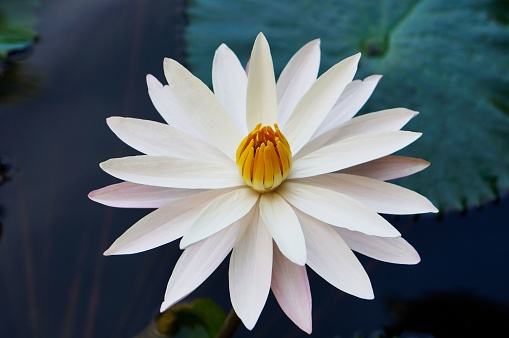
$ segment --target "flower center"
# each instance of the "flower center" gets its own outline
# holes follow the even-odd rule
[[[274,124],[274,129],[270,126],[262,126],[259,123],[242,141],[237,149],[236,158],[236,162],[239,169],[239,173],[248,186],[261,193],[272,191],[282,183],[288,175],[291,168],[292,160],[292,156],[289,143],[279,129],[277,124]]]

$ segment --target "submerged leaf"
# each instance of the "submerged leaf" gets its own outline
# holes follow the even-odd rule
[[[195,299],[191,304],[178,304],[159,314],[151,324],[135,337],[138,338],[161,338],[165,337],[182,338],[214,338],[219,331],[226,317],[226,315],[222,308],[210,299],[207,298]]]
[[[503,0],[420,0],[382,1],[378,2],[350,0],[316,2],[309,0],[284,0],[276,2],[268,0],[192,0],[187,10],[189,22],[185,35],[187,44],[188,62],[197,76],[210,83],[211,54],[222,41],[237,53],[243,62],[247,62],[250,49],[248,37],[263,31],[271,41],[275,67],[278,74],[293,53],[303,44],[318,37],[322,39],[322,69],[330,68],[333,61],[360,52],[364,53],[359,66],[358,79],[373,74],[385,75],[373,96],[360,113],[401,106],[420,111],[420,115],[411,121],[406,129],[423,131],[426,136],[401,153],[430,160],[433,164],[426,172],[402,179],[399,183],[428,197],[441,209],[460,209],[492,200],[509,187],[509,61],[507,51],[509,36],[509,6]]]

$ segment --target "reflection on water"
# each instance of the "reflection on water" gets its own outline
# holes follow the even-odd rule
[[[110,157],[134,154],[133,150],[122,145],[107,128],[105,118],[112,115],[136,116],[157,119],[146,93],[145,75],[150,72],[160,77],[163,56],[181,59],[179,31],[183,21],[179,2],[157,1],[61,1],[45,2],[40,8],[38,32],[42,35],[34,53],[20,69],[35,69],[43,79],[39,93],[15,104],[0,106],[0,153],[6,153],[19,170],[10,181],[0,186],[3,230],[3,236],[0,248],[0,337],[126,337],[146,326],[158,309],[171,269],[178,257],[178,247],[167,247],[131,257],[103,257],[102,252],[125,230],[148,211],[142,210],[114,210],[89,201],[86,196],[89,191],[114,181],[99,170],[98,163]],[[26,90],[27,86],[17,83]],[[29,79],[31,85],[37,82]]]
[[[436,292],[425,296],[425,297],[407,302],[393,301],[391,305],[396,319],[396,323],[386,328],[387,337],[399,336],[405,331],[425,332],[432,333],[434,337],[439,338],[489,337],[501,337],[501,328],[505,328],[509,317],[509,307],[496,302],[486,300],[470,294],[458,291],[449,293],[441,292]]]
[[[164,294],[166,283],[180,252],[176,243],[132,256],[105,257],[101,254],[126,229],[150,211],[108,208],[86,199],[88,191],[117,182],[99,169],[98,163],[110,158],[137,154],[115,137],[105,123],[106,117],[117,115],[162,121],[150,103],[145,84],[145,74],[150,73],[163,80],[162,59],[167,56],[182,61],[183,0],[125,1],[81,0],[77,1],[53,0],[40,6],[38,32],[42,35],[34,53],[22,67],[35,70],[42,80],[35,87],[38,93],[12,105],[0,105],[0,153],[9,155],[12,178],[0,186],[0,205],[3,209],[0,219],[3,225],[3,237],[0,244],[0,337],[128,337],[140,332],[157,313]],[[506,198],[496,207],[489,207],[483,212],[474,211],[464,218],[448,214],[440,224],[432,217],[423,217],[417,223],[404,216],[395,224],[422,255],[423,263],[413,267],[384,264],[362,258],[374,285],[376,300],[369,302],[341,293],[309,271],[313,300],[314,337],[350,336],[355,329],[370,332],[391,320],[386,310],[384,297],[414,298],[425,289],[448,290],[461,286],[480,291],[481,296],[509,303],[509,296],[495,293],[509,284],[509,277],[488,257],[507,257],[509,248],[505,245],[508,229],[500,225],[509,202]],[[259,321],[252,333],[240,327],[237,337],[308,337],[287,320],[271,295]],[[212,297],[227,311],[229,307],[227,268],[227,260],[191,297]],[[472,277],[473,263],[477,273]],[[489,277],[498,273],[496,281]],[[488,245],[492,250],[481,250]]]
[[[23,63],[24,59],[19,59],[16,61],[9,61],[4,68],[0,78],[0,106],[16,104],[27,99],[36,97],[40,91],[41,78],[36,69],[26,67]]]

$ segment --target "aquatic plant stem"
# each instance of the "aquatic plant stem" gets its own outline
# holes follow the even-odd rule
[[[232,307],[226,318],[222,327],[218,333],[215,338],[232,338],[234,335],[237,328],[241,321],[235,312],[233,308]]]

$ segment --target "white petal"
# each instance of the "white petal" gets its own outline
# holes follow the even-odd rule
[[[269,45],[264,35],[260,32],[255,41],[251,55],[248,78],[246,107],[247,117],[247,126],[248,130],[252,130],[259,122],[263,125],[272,125],[277,122],[277,105],[276,86],[273,65]]]
[[[244,185],[233,162],[228,166],[223,163],[203,162],[189,159],[173,158],[165,156],[154,156],[142,155],[121,158],[111,159],[101,163],[100,166],[104,171],[117,178],[135,183],[149,185],[165,187],[197,189],[215,189],[238,186]]]
[[[367,206],[374,211],[381,213],[402,215],[407,214],[415,214],[431,212],[439,212],[428,199],[421,195],[411,190],[389,183],[365,177],[353,175],[334,173],[328,174],[296,180],[298,182],[335,191],[339,193],[344,194],[358,201]]]
[[[132,226],[118,238],[104,254],[109,255],[131,254],[148,250],[163,245],[183,236],[205,206],[217,197],[230,191],[227,188],[222,190],[211,190],[203,192],[183,198],[158,209],[147,215]]]
[[[121,140],[133,148],[147,155],[164,155],[174,157],[193,159],[198,159],[206,161],[220,161],[225,162],[232,161],[217,149],[206,142],[176,128],[169,125],[156,122],[132,118],[116,117],[111,117],[106,120],[109,127]]]
[[[283,70],[277,82],[276,91],[277,89],[278,111],[278,125],[283,128],[291,114],[302,97],[309,89],[316,79],[318,73],[320,61],[320,40],[316,39],[308,43],[299,50],[290,60]]]
[[[178,129],[194,136],[197,138],[204,139],[204,138],[195,127],[188,115],[178,102],[173,92],[169,86],[164,86],[153,76],[149,74],[146,78],[147,82],[148,90],[149,95],[154,106],[166,122]]]
[[[332,225],[346,228],[352,230],[383,237],[397,237],[401,235],[393,226],[382,217],[362,204],[347,196],[330,190],[293,182],[285,181],[278,189],[278,193],[288,202],[301,211],[317,219]]]
[[[182,239],[180,245],[182,249],[207,237],[221,230],[246,215],[253,207],[258,200],[259,196],[255,191],[248,187],[243,187],[222,195],[208,204],[202,211],[199,216]]]
[[[361,264],[345,242],[341,238],[330,226],[311,217],[302,213],[298,213],[306,239],[306,243],[308,251],[308,257],[307,264],[318,274],[333,286],[345,292],[364,299],[373,299],[374,295],[369,278]]]
[[[186,249],[180,257],[175,266],[166,288],[165,299],[161,306],[160,311],[162,312],[188,295],[204,282],[220,264],[232,249],[233,247],[238,228],[238,223],[231,226],[198,243],[196,243]]]
[[[410,119],[417,115],[418,113],[404,108],[395,108],[363,115],[350,120],[339,126],[328,131],[313,139],[304,146],[299,153],[294,156],[295,159],[302,157],[310,153],[326,146],[354,136],[394,131],[401,129]]]
[[[350,231],[342,228],[333,228],[343,239],[351,249],[369,257],[386,262],[400,264],[416,264],[420,262],[420,257],[416,250],[406,241],[402,237],[388,238],[367,235],[362,233]]]
[[[408,176],[423,170],[429,166],[430,162],[421,159],[399,156],[390,155],[368,162],[347,168],[340,171],[342,173],[364,176],[380,180],[390,180],[403,177]]]
[[[345,89],[327,116],[317,130],[314,136],[317,136],[340,125],[349,120],[358,112],[370,97],[379,81],[383,77],[380,75],[373,75],[364,79],[364,81],[357,80],[350,83]]]
[[[235,155],[238,145],[243,137],[230,118],[219,101],[207,86],[176,61],[171,59],[166,58],[164,61],[164,70],[167,81],[179,104],[185,111],[191,120],[195,128],[209,141],[216,147],[230,158],[235,160]]]
[[[275,244],[273,250],[273,255],[274,259],[273,263],[271,288],[273,293],[279,304],[287,316],[301,329],[311,335],[312,327],[312,315],[311,317],[312,304],[310,288],[307,274],[305,266],[300,266],[289,261],[279,250]]]
[[[396,131],[383,133],[355,136],[332,144],[320,149],[301,158],[295,160],[288,178],[298,178],[314,176],[332,172],[382,157],[390,154],[408,145],[421,136],[421,133],[417,133],[404,131]]]
[[[93,201],[109,206],[123,208],[159,208],[169,203],[185,197],[205,191],[200,189],[181,189],[141,185],[129,182],[123,182],[116,184],[110,185],[100,189],[90,192],[88,196]]]
[[[297,153],[309,140],[339,97],[346,86],[352,79],[355,73],[360,56],[359,53],[342,61],[331,68],[317,79],[299,102],[282,130],[284,135],[288,139],[292,153]]]
[[[246,135],[248,132],[246,124],[246,103],[247,81],[247,76],[245,71],[237,57],[224,43],[216,51],[213,62],[212,71],[212,78],[214,93],[224,107],[226,111],[242,135]]]
[[[275,193],[266,193],[261,195],[260,200],[260,215],[266,225],[274,240],[283,254],[292,262],[299,265],[304,265],[306,261],[306,248],[303,234],[298,219],[293,210],[281,196]]]
[[[229,269],[229,283],[231,302],[237,314],[244,324],[250,331],[256,323],[268,297],[271,281],[273,246],[271,236],[262,220],[259,217],[257,208],[255,208],[253,217],[251,222],[247,224],[244,232],[239,231],[231,257]]]

